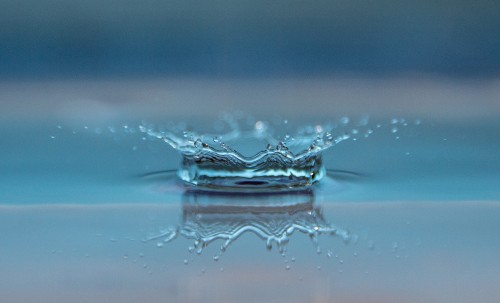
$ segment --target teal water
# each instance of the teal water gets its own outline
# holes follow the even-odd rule
[[[374,131],[368,138],[346,140],[324,151],[321,157],[328,175],[308,191],[272,196],[266,195],[210,194],[194,192],[177,181],[174,171],[180,166],[182,156],[165,142],[144,136],[137,130],[144,117],[153,124],[163,119],[140,112],[126,116],[121,106],[131,106],[125,103],[75,101],[80,117],[70,108],[61,113],[39,111],[39,118],[18,113],[4,94],[4,110],[14,114],[3,117],[0,127],[0,294],[5,302],[215,302],[305,302],[497,302],[500,276],[500,241],[497,235],[500,225],[500,143],[497,139],[500,124],[495,113],[498,104],[469,87],[470,96],[478,96],[482,108],[471,107],[448,109],[460,114],[447,116],[437,93],[431,96],[438,106],[427,103],[427,111],[405,108],[397,111],[393,100],[386,107],[391,114],[383,115],[368,107]],[[215,116],[207,112],[207,120],[188,114],[166,114],[164,119],[188,121],[195,126],[209,125]],[[319,122],[304,109],[304,115],[285,113],[287,121],[301,125]],[[322,121],[342,118],[331,107],[318,113]],[[399,127],[395,133],[391,121],[395,118],[421,122]],[[398,95],[399,84],[388,82],[388,95]],[[448,87],[441,82],[435,89],[450,98]],[[44,91],[42,99],[57,98],[64,94]],[[21,90],[8,96],[13,100],[26,97]],[[339,102],[339,108],[348,112],[349,102]],[[155,108],[161,108],[155,102],[145,104]],[[69,95],[83,92],[69,89]],[[382,100],[376,91],[369,94]],[[47,100],[40,103],[53,109]],[[260,149],[252,144],[247,148]]]
[[[6,123],[0,128],[2,139],[2,166],[0,198],[3,204],[90,203],[115,203],[138,202],[144,200],[144,191],[151,191],[146,199],[154,202],[162,201],[164,194],[155,194],[139,176],[157,171],[177,169],[182,159],[179,153],[160,140],[146,138],[140,133],[124,133],[123,124],[137,127],[140,123],[127,121],[111,125],[105,123],[90,126],[85,123],[69,126],[57,121],[40,123]],[[354,141],[349,139],[322,153],[325,168],[351,172],[360,176],[343,181],[350,190],[338,192],[335,199],[364,201],[413,200],[461,201],[468,200],[500,200],[497,180],[500,176],[499,141],[495,139],[500,126],[497,120],[446,121],[424,120],[419,126],[411,125],[393,133],[388,118],[379,120],[387,125],[375,130],[372,136]]]

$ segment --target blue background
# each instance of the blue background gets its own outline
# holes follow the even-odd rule
[[[470,77],[496,77],[500,70],[500,2],[484,0],[472,1],[459,0],[423,1],[393,0],[371,1],[295,1],[246,1],[176,1],[118,1],[108,0],[102,1],[26,0],[22,1],[2,0],[0,4],[0,76],[4,78],[26,78],[100,76],[160,76],[171,75],[229,77],[239,76],[248,77],[345,73],[363,73],[384,74],[421,72]]]

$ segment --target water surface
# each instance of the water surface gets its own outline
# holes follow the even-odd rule
[[[497,87],[492,83],[450,83],[445,81],[389,80],[351,80],[313,80],[286,85],[279,81],[271,83],[195,82],[201,88],[194,94],[192,83],[170,82],[102,83],[74,82],[70,83],[16,84],[19,90],[3,90],[2,99],[4,109],[0,127],[1,142],[0,159],[0,291],[5,302],[86,302],[90,301],[151,302],[256,302],[360,302],[496,302],[500,277],[500,243],[496,234],[500,227],[500,157]],[[194,104],[202,105],[201,97],[212,99],[222,86],[227,99],[236,100],[232,107],[222,98],[220,105],[249,110],[247,95],[235,93],[258,90],[256,103],[275,100],[266,110],[289,104],[276,118],[301,125],[349,117],[353,119],[368,115],[375,131],[367,138],[346,140],[324,152],[322,159],[329,175],[309,192],[275,197],[201,194],[184,187],[171,172],[179,167],[181,156],[165,142],[149,139],[136,130],[143,120],[153,123],[183,120],[195,126],[209,125],[216,117],[217,110],[207,110],[202,118],[174,104],[182,100],[189,109]],[[275,232],[295,222],[312,229],[332,226],[342,233],[312,233],[297,231],[289,234],[281,251],[274,241],[270,251],[266,237],[251,229],[240,229],[253,225]],[[219,235],[232,227],[243,231],[220,253],[227,239],[215,238],[198,253],[194,243],[205,230]],[[303,110],[288,102],[292,90],[308,95],[320,91]],[[187,232],[171,241],[163,241],[175,227],[196,233],[194,238]],[[406,99],[417,91],[423,105],[414,106]],[[253,114],[272,121],[272,115],[255,107]],[[129,100],[132,90],[144,101],[140,106]],[[398,124],[394,133],[392,119],[421,123]]]

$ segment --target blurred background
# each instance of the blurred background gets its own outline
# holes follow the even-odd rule
[[[162,1],[98,0],[78,1],[52,0],[1,0],[0,5],[0,77],[4,79],[26,79],[100,77],[130,77],[134,78],[163,76],[204,77],[268,77],[324,75],[346,73],[380,75],[407,73],[429,73],[453,77],[497,77],[500,71],[500,2],[488,0],[469,1],[465,0],[412,1],[382,0],[289,1],[231,0],[202,1],[182,0]]]

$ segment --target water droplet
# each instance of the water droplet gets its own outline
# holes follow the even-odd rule
[[[213,260],[217,262],[219,260],[220,256],[221,255],[215,255],[214,257],[213,255]]]
[[[334,137],[332,133],[330,132],[326,132],[325,135],[326,140],[329,142],[333,141],[334,139]]]
[[[260,121],[257,121],[255,124],[254,128],[256,129],[254,130],[260,131],[264,130],[265,125],[264,122]]]
[[[398,132],[398,128],[397,127],[393,127],[391,130],[392,133],[397,133]]]
[[[365,126],[367,125],[369,121],[369,117],[366,116],[366,117],[361,118],[358,124],[360,126]]]
[[[291,266],[290,268],[290,265],[287,264],[285,267],[286,270],[290,270]]]
[[[183,262],[186,266],[188,263],[189,263],[187,259],[184,259]]]

